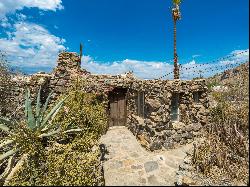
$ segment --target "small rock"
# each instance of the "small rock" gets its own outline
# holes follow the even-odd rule
[[[173,149],[174,147],[174,142],[168,140],[163,144],[165,145],[163,145],[165,149]]]
[[[182,185],[187,186],[196,185],[197,184],[192,178],[185,176],[183,176],[182,181]]]
[[[150,162],[146,162],[144,165],[145,169],[147,173],[155,170],[159,168],[159,166],[157,162],[155,161],[148,161]]]
[[[177,186],[181,186],[182,185],[183,177],[182,175],[177,175],[176,182]]]
[[[176,173],[176,175],[185,175],[187,173],[184,171],[178,170]]]
[[[167,137],[169,137],[173,134],[171,130],[167,130],[165,133]]]
[[[116,162],[112,163],[111,168],[116,169],[121,168],[123,165],[122,161],[114,161]]]
[[[150,150],[152,151],[161,149],[162,145],[160,141],[155,141],[157,142],[153,142],[150,146]]]
[[[183,129],[185,126],[185,124],[181,122],[174,122],[173,125],[173,129],[178,130]]]
[[[194,133],[191,132],[187,133],[186,139],[187,138],[188,139],[192,139],[194,135],[192,134]]]
[[[133,165],[132,164],[131,169],[142,169],[144,167],[141,165]]]
[[[190,164],[184,164],[184,163],[180,165],[179,168],[180,170],[184,170],[188,171],[192,170],[192,166],[188,165]]]
[[[184,159],[184,163],[187,164],[191,164],[192,161],[191,158],[187,157]]]
[[[176,134],[173,138],[176,142],[179,142],[181,140],[182,136],[180,134]]]
[[[150,185],[151,184],[155,185],[159,184],[159,183],[156,176],[152,175],[148,177],[148,181]]]
[[[189,156],[193,154],[193,148],[192,148],[188,150],[187,149],[186,154]]]
[[[145,184],[146,183],[146,179],[144,178],[139,178],[139,182]]]

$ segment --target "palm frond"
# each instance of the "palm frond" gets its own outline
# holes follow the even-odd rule
[[[173,0],[173,4],[179,5],[181,2],[181,0]]]

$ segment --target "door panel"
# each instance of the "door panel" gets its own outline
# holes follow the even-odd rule
[[[119,91],[111,93],[110,97],[110,111],[109,126],[125,126],[126,124],[126,109],[127,111],[126,104],[126,92],[117,92]]]

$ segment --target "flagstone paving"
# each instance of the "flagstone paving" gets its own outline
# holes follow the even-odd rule
[[[164,186],[175,185],[176,179],[176,173],[178,170],[180,164],[182,163],[187,151],[191,148],[192,144],[189,144],[179,148],[173,150],[154,152],[149,152],[144,149],[137,140],[135,136],[127,128],[122,126],[123,127],[111,127],[105,135],[101,139],[101,143],[105,145],[108,152],[105,156],[106,160],[103,167],[104,169],[105,185],[110,186],[114,186],[118,185],[123,186],[132,186],[130,185],[143,186],[148,185],[153,186],[162,185]]]

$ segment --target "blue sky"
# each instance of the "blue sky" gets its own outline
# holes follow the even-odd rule
[[[0,50],[6,51],[12,64],[19,67],[27,72],[33,72],[41,70],[50,71],[56,64],[56,57],[59,51],[65,49],[78,52],[80,42],[84,43],[84,50],[83,67],[94,73],[108,73],[113,74],[125,72],[132,69],[140,78],[152,78],[158,75],[164,74],[164,68],[172,66],[173,50],[173,23],[171,15],[171,0],[48,0],[38,0],[33,2],[29,0],[0,0]],[[184,0],[181,6],[182,18],[177,25],[177,47],[180,64],[194,64],[208,62],[235,52],[249,49],[249,0]],[[156,68],[155,74],[152,75],[151,69]],[[247,59],[248,55],[244,54],[244,58],[239,59]]]

